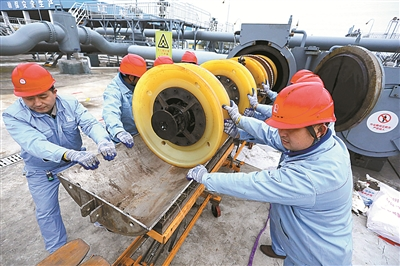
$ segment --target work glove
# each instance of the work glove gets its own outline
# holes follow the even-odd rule
[[[106,140],[103,140],[98,143],[98,149],[99,153],[101,153],[104,159],[110,161],[114,159],[117,154],[114,143],[110,141]]]
[[[233,102],[235,101],[230,100],[230,106],[222,105],[222,106],[228,113],[231,118],[235,123],[236,124],[238,124],[240,120],[242,115],[240,114],[237,105]]]
[[[81,151],[69,150],[65,153],[65,158],[69,161],[75,162],[80,164],[81,165],[87,170],[92,170],[97,169],[100,162],[94,154],[85,151]]]
[[[132,135],[125,131],[120,131],[116,136],[120,141],[121,142],[128,148],[132,148],[134,145],[134,141]]]
[[[250,103],[250,105],[253,109],[257,109],[256,108],[258,104],[258,99],[256,94],[254,88],[252,88],[252,95],[249,94],[247,95]]]
[[[230,137],[237,138],[239,134],[238,129],[235,123],[230,119],[225,119],[224,122],[224,132],[230,136]]]
[[[197,165],[197,166],[189,170],[186,177],[188,181],[193,180],[194,180],[199,183],[202,183],[202,179],[204,175],[205,174],[207,173],[207,169],[202,165]]]
[[[254,117],[255,111],[253,108],[246,108],[244,111],[243,115],[247,117]]]
[[[262,84],[264,92],[262,93],[266,94],[273,102],[275,100],[277,96],[277,92],[275,92],[270,89],[270,85],[268,81],[267,79],[265,85],[263,82]]]
[[[268,94],[268,93],[270,90],[270,85],[268,80],[267,79],[265,83],[262,83],[262,87],[264,91],[264,93]]]

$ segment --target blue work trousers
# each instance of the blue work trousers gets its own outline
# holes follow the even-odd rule
[[[54,180],[50,181],[48,179],[45,171],[34,171],[26,174],[29,189],[36,207],[36,218],[41,231],[42,236],[44,240],[46,250],[52,253],[62,246],[67,243],[67,236],[64,224],[62,220],[58,197],[59,187],[60,182],[55,174],[54,176]]]

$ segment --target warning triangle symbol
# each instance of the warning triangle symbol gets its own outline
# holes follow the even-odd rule
[[[169,46],[166,38],[164,34],[162,34],[162,35],[159,42],[157,46],[159,48],[169,49]]]

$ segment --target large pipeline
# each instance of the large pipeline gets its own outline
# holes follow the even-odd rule
[[[125,55],[127,52],[128,47],[132,44],[126,43],[113,43],[106,40],[105,40],[103,36],[87,27],[80,26],[78,29],[79,38],[79,42],[84,45],[92,45],[99,49],[101,53],[105,54],[120,55]]]
[[[49,50],[47,52],[55,50],[55,43],[63,40],[65,36],[65,33],[62,27],[46,22],[42,23],[35,23],[26,25],[13,34],[8,36],[0,36],[1,49],[0,50],[0,55],[15,55],[27,53],[36,47],[40,51],[45,51],[47,46]],[[155,47],[140,46],[127,43],[115,43],[107,41],[103,36],[87,27],[80,26],[78,29],[79,41],[84,51],[99,51],[100,53],[114,55],[124,55],[128,53],[135,53],[147,59],[155,59],[156,51]],[[203,52],[195,51],[199,63],[214,59],[223,59],[227,57],[227,55],[208,52]],[[173,59],[175,62],[179,62],[184,52],[182,49],[172,49]]]
[[[64,29],[58,25],[43,21],[44,22],[29,24],[22,27],[12,35],[6,36],[0,36],[0,45],[1,43],[0,55],[15,55],[29,53],[37,45],[41,43],[41,51],[45,46],[42,42],[50,44],[59,43],[63,41],[66,36]],[[288,43],[289,48],[304,46],[316,46],[323,50],[328,50],[335,46],[342,46],[354,44],[367,48],[371,51],[384,52],[397,52],[400,48],[400,44],[398,39],[380,39],[345,37],[325,37],[309,36],[297,34],[289,38]],[[94,46],[94,49],[88,50],[98,50],[100,53],[114,55],[124,55],[128,53],[136,53],[146,58],[151,59],[155,59],[155,47],[147,47],[128,44],[130,43],[115,43],[107,41],[100,33],[102,29],[92,30],[86,27],[80,26],[77,31],[81,48],[86,47]],[[182,39],[191,39],[211,41],[232,42],[240,41],[240,36],[232,33],[227,33],[204,31],[185,31],[182,36]],[[226,55],[217,54],[209,52],[203,52],[195,51],[200,58],[200,63],[208,60],[215,59],[226,58]],[[183,53],[181,49],[173,49],[173,60],[178,62]],[[150,30],[146,29],[143,33],[146,37],[154,37],[156,30]],[[173,35],[176,39],[179,35],[175,30]],[[105,31],[109,33],[109,28]]]
[[[137,54],[147,59],[154,60],[156,55],[156,48],[154,47],[131,45],[128,49],[128,53]],[[193,51],[196,55],[198,62],[198,64],[201,64],[207,61],[217,59],[226,59],[228,55],[224,54],[219,54],[211,52],[201,51]],[[174,62],[180,62],[181,59],[183,55],[186,50],[180,49],[172,49],[172,58]]]
[[[43,21],[42,23],[37,23],[29,24],[20,28],[20,29],[13,34],[8,36],[0,36],[1,49],[0,50],[0,55],[15,55],[27,53],[32,50],[35,46],[44,41],[51,44],[57,42],[62,42],[65,36],[63,28],[55,24]],[[84,45],[88,45],[90,44],[96,47],[101,53],[122,55],[126,54],[128,47],[132,44],[124,43],[112,43],[107,41],[98,33],[86,27],[78,27],[79,42]]]
[[[8,36],[0,36],[0,45],[1,43],[0,55],[14,55],[23,54],[29,52],[34,46],[40,42],[44,41],[48,43],[52,43],[59,42],[63,40],[65,36],[65,32],[60,26],[44,21],[43,22],[30,24],[22,27],[13,34]]]
[[[307,46],[316,46],[323,50],[330,50],[333,46],[337,46],[356,45],[361,46],[371,51],[382,52],[397,52],[400,48],[400,43],[399,39],[386,39],[364,38],[360,38],[359,40],[355,37],[329,37],[307,36],[304,45]],[[303,39],[300,35],[296,35],[289,39],[288,44],[289,48],[297,47],[301,46]]]
[[[400,43],[398,39],[382,39],[372,38],[342,37],[311,36],[307,36],[305,31],[294,31],[294,33],[301,33],[304,35],[296,34],[288,39],[288,47],[291,48],[305,46],[316,46],[323,50],[329,50],[334,46],[359,45],[371,51],[382,52],[397,52],[400,47]],[[176,31],[172,31],[172,35],[174,39],[180,38],[190,40],[218,41],[223,42],[240,42],[240,35],[236,35],[233,33],[205,31],[184,31],[182,35]],[[94,30],[102,35],[114,35],[114,30],[111,28],[99,28]],[[150,29],[145,29],[142,34],[146,37],[155,37],[155,32],[158,30]],[[126,35],[132,35],[132,29],[120,29],[117,34]]]
[[[172,33],[172,38],[176,39],[180,38],[186,40],[195,40],[193,39],[199,40],[210,41],[233,42],[238,42],[240,37],[231,32],[223,32],[201,31],[187,31],[181,32],[173,30]],[[96,28],[95,31],[102,35],[114,35],[114,34],[126,36],[132,35],[133,33],[138,34],[142,34],[146,37],[155,37],[155,32],[159,30],[151,29],[143,29],[143,33],[134,31],[128,28],[124,28],[116,31],[112,28]]]

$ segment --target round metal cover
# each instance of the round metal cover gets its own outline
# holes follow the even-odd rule
[[[355,46],[345,46],[335,49],[321,60],[314,72],[320,76],[324,83],[326,88],[331,94],[334,101],[335,113],[337,120],[335,124],[335,130],[338,132],[350,129],[362,121],[371,111],[377,102],[383,87],[383,70],[378,60],[373,53],[363,47]]]

